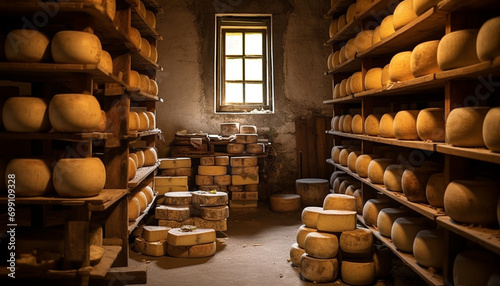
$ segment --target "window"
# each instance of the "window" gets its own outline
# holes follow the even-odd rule
[[[271,28],[271,16],[250,17],[244,16],[238,16],[216,15],[217,26],[216,47],[215,111],[223,113],[255,112],[273,113],[273,94]]]

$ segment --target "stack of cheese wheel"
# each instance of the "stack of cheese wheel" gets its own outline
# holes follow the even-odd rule
[[[392,226],[391,233],[391,238],[396,248],[404,252],[413,253],[413,246],[415,238],[420,231],[430,228],[428,222],[425,218],[419,217],[398,217],[394,222]]]
[[[155,147],[151,147],[143,149],[144,157],[144,162],[143,166],[153,166],[157,163],[158,159],[157,152]]]
[[[7,174],[15,174],[15,196],[26,197],[41,196],[49,194],[54,189],[52,179],[52,172],[51,163],[49,159],[27,158],[17,158],[10,160],[6,166],[0,166],[2,170],[2,182],[7,183]],[[0,186],[2,190],[7,184]]]
[[[50,60],[50,45],[51,39],[45,34],[37,30],[19,29],[10,31],[7,35],[7,39],[2,47],[2,49],[5,54],[6,61],[17,62],[46,62]]]
[[[373,240],[373,235],[370,229],[358,228],[354,230],[342,232],[340,236],[340,246],[342,253],[341,275],[342,279],[346,284],[353,285],[369,285],[374,282],[376,275],[376,267],[373,258],[372,244]]]
[[[135,27],[130,27],[129,32],[129,36],[130,40],[135,46],[137,50],[140,50],[141,46],[141,35],[138,29],[134,28]]]
[[[426,230],[422,230],[418,232],[414,240],[413,245],[413,253],[416,260],[419,264],[425,267],[430,267],[439,270],[443,269],[444,258],[445,256],[444,231],[439,229],[430,229]]]
[[[379,42],[381,41],[381,37],[380,32],[381,27],[379,26],[377,26],[374,30],[372,37],[372,46],[373,46]]]
[[[437,61],[437,57],[439,42],[439,40],[424,42],[418,45],[412,50],[410,62],[410,68],[411,72],[414,77],[418,77],[439,72],[441,71]]]
[[[359,53],[369,49],[372,46],[373,42],[373,37],[374,31],[372,30],[366,30],[359,32],[355,39],[355,44],[356,52]]]
[[[364,205],[362,214],[366,224],[370,226],[378,227],[377,226],[377,221],[379,213],[382,209],[394,206],[395,205],[394,201],[384,197],[376,199],[369,199]]]
[[[494,152],[500,152],[500,107],[494,107],[489,110],[484,119],[482,130],[484,142],[487,148]]]
[[[415,12],[413,6],[413,0],[405,0],[401,2],[400,2],[394,11],[393,16],[393,25],[395,30],[398,30],[418,17]]]
[[[460,147],[483,147],[485,146],[483,138],[483,123],[487,113],[488,113],[489,109],[488,107],[465,107],[461,108],[456,108],[451,111],[447,117],[445,130],[446,142],[452,145]]]
[[[334,181],[339,177],[346,176],[346,173],[343,171],[335,171],[331,174],[329,182],[331,187],[333,188],[334,184]]]
[[[390,158],[376,158],[378,159],[374,159],[369,163],[368,168],[368,179],[374,184],[383,184],[384,182],[384,173],[386,169],[389,165],[394,164],[394,160]]]
[[[56,94],[51,100],[49,106],[49,116],[51,124],[56,131],[63,132],[88,132],[98,129],[101,122],[102,111],[99,103],[94,96],[85,94]]]
[[[137,154],[133,153],[131,153],[129,154],[128,163],[128,179],[129,181],[135,178],[137,172],[138,164],[138,158]]]
[[[455,258],[453,265],[453,281],[454,285],[495,285],[495,283],[490,284],[489,281],[498,269],[498,257],[489,251],[479,250],[465,250],[458,254]]]
[[[420,16],[421,15],[428,10],[440,2],[439,0],[413,0],[413,8],[416,14],[416,15]]]
[[[439,43],[437,51],[437,61],[441,70],[446,70],[459,68],[475,64],[480,62],[477,54],[476,45],[476,41],[479,30],[477,29],[467,29],[465,30],[460,30],[449,33],[444,36]]]
[[[440,208],[444,208],[444,196],[447,185],[445,179],[444,173],[433,173],[429,178],[427,182],[426,191],[426,197],[429,204],[434,207]]]
[[[53,182],[56,192],[62,197],[90,197],[99,194],[104,187],[106,180],[106,172],[103,162],[98,158],[65,158],[58,161],[54,167],[53,176]]]
[[[334,53],[333,52],[328,56],[327,61],[327,67],[328,71],[330,71],[334,68],[333,63],[333,55]]]
[[[98,64],[101,60],[102,47],[99,38],[95,35],[90,33],[77,31],[59,31],[53,36],[51,44],[51,52],[54,62],[59,63],[88,64]]]
[[[391,231],[395,220],[400,217],[407,217],[412,215],[409,209],[403,207],[401,208],[397,208],[387,207],[380,210],[377,217],[377,226],[379,233],[383,236],[387,237],[391,237]]]
[[[498,36],[498,32],[500,27],[500,17],[495,17],[485,22],[481,27],[478,34],[477,39],[476,47],[478,58],[482,61],[492,60],[500,56],[500,40]]]
[[[349,60],[354,59],[355,56],[357,51],[355,44],[355,38],[352,38],[348,40],[345,46],[345,51],[344,49],[346,59]]]
[[[48,101],[44,99],[35,97],[10,97],[4,102],[2,110],[2,117],[3,125],[8,132],[44,132],[49,131],[51,127],[49,119],[49,114]]]

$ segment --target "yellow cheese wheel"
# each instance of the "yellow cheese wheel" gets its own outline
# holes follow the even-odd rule
[[[309,233],[319,231],[316,229],[311,228],[304,226],[306,225],[301,225],[297,231],[296,236],[297,245],[298,243],[299,247],[304,248],[305,244],[305,239],[306,237]]]
[[[426,197],[430,205],[434,207],[443,208],[444,206],[444,195],[447,185],[445,180],[444,173],[433,173],[429,178],[427,182],[426,189]]]
[[[139,53],[141,55],[145,58],[149,58],[151,55],[151,46],[148,40],[144,38],[141,38],[141,47]]]
[[[343,62],[347,61],[347,56],[345,52],[346,48],[346,46],[345,46],[341,47],[341,48],[339,52],[339,64],[343,63]]]
[[[453,264],[453,285],[488,285],[488,280],[491,274],[498,269],[498,258],[491,252],[479,250],[465,250],[457,255]]]
[[[347,167],[348,159],[348,158],[350,151],[347,149],[343,149],[340,151],[339,158],[339,163],[343,166]]]
[[[342,281],[349,285],[371,285],[375,280],[375,266],[373,262],[364,262],[342,260],[341,273]]]
[[[156,17],[154,12],[150,10],[146,10],[145,12],[146,16],[145,19],[147,24],[148,23],[153,29],[156,28]]]
[[[144,165],[142,166],[152,166],[156,164],[158,159],[157,153],[155,148],[154,147],[150,147],[143,150],[144,156]]]
[[[351,186],[353,187],[351,188],[357,189],[361,187],[360,183],[359,182],[354,180],[349,180],[343,180],[340,185],[339,188],[339,194],[346,194],[347,189]]]
[[[345,193],[345,195],[348,195],[354,197],[354,193],[358,188],[354,185],[349,185],[346,190]]]
[[[139,87],[142,92],[148,93],[149,91],[149,77],[147,75],[141,74],[140,75],[140,87]]]
[[[394,125],[393,123],[395,137],[398,139],[410,140],[419,139],[416,124],[418,115],[420,111],[418,110],[404,110],[398,112],[394,118]]]
[[[404,171],[401,180],[402,188],[403,192],[409,201],[413,202],[417,202],[428,203],[426,196],[426,190],[427,182],[432,174],[436,172],[436,170],[432,168],[422,167],[417,167],[413,168],[409,168]]]
[[[6,130],[12,132],[47,132],[50,128],[49,113],[47,100],[35,97],[10,97],[5,102],[3,106],[2,116],[3,124]]]
[[[149,125],[149,119],[146,113],[147,112],[137,112],[137,113],[139,117],[138,131],[145,131],[148,129]]]
[[[352,172],[356,172],[356,163],[358,158],[361,154],[361,152],[359,151],[353,151],[349,153],[348,159],[347,166]]]
[[[379,156],[375,154],[362,154],[357,157],[355,165],[355,171],[360,177],[364,178],[368,177],[368,167],[370,163],[373,159],[378,158]]]
[[[131,70],[129,74],[129,86],[132,88],[140,89],[141,85],[141,77],[139,73],[137,71]]]
[[[346,21],[347,23],[351,23],[353,21],[356,14],[356,3],[352,3],[348,8],[346,14]]]
[[[356,202],[354,197],[343,194],[328,194],[325,198],[323,204],[323,210],[346,210],[355,211],[356,209]]]
[[[497,215],[497,202],[500,194],[498,191],[498,182],[487,180],[457,180],[448,184],[444,196],[444,206],[446,213],[450,218],[459,223],[470,224],[479,224],[485,226],[498,224]]]
[[[343,14],[339,16],[337,26],[337,31],[339,32],[343,30],[347,23],[347,18],[345,14]]]
[[[333,69],[333,52],[328,56],[327,61],[327,67],[329,71]]]
[[[138,157],[136,153],[129,152],[129,157],[133,159],[135,163],[136,168],[138,167],[139,161]]]
[[[53,190],[52,175],[52,168],[49,160],[43,159],[16,158],[9,161],[1,175],[5,185],[0,186],[0,190],[13,184],[15,187],[15,195],[21,197],[25,197],[42,196],[48,194]],[[8,175],[14,174],[15,178],[11,181]]]
[[[383,184],[384,182],[383,177],[384,179],[384,173],[386,168],[395,162],[391,159],[387,158],[376,158],[378,159],[374,159],[369,163],[368,168],[368,177],[371,182],[375,184]]]
[[[428,108],[420,111],[418,115],[416,124],[417,132],[421,140],[426,141],[445,141],[445,131],[444,108]]]
[[[158,51],[157,47],[156,47],[152,45],[150,45],[150,55],[149,59],[153,62],[156,63],[158,62]]]
[[[128,125],[128,131],[137,131],[139,127],[140,123],[140,118],[137,112],[129,112]]]
[[[352,133],[357,134],[363,134],[363,124],[364,126],[363,117],[359,114],[357,114],[353,116],[351,126]]]
[[[339,247],[339,241],[336,235],[330,233],[320,232],[310,232],[305,238],[305,253],[309,256],[316,258],[325,259],[333,258],[337,256],[338,251]]]
[[[495,152],[500,152],[500,107],[494,107],[489,110],[484,119],[482,130],[484,142],[487,148]]]
[[[352,38],[348,40],[345,46],[345,55],[347,60],[353,59],[355,56],[357,51],[355,43],[355,38]]]
[[[388,87],[391,83],[391,81],[389,76],[389,72],[390,64],[387,64],[382,70],[381,79],[381,83],[382,87]]]
[[[290,250],[290,259],[293,265],[300,267],[300,260],[301,256],[305,253],[305,249],[299,247],[297,243],[293,243]]]
[[[52,39],[51,48],[52,59],[57,63],[91,64],[98,64],[101,59],[101,55],[102,47],[99,38],[95,35],[90,33],[77,31],[61,31],[56,33]]]
[[[437,59],[438,46],[440,41],[435,39],[434,41],[430,41],[424,42],[418,45],[412,50],[410,62],[410,68],[411,72],[414,77],[418,77],[439,72],[441,71],[438,64]]]
[[[152,95],[157,96],[159,92],[159,88],[157,83],[156,80],[150,79],[149,80],[149,86],[148,93]]]
[[[155,114],[152,112],[146,112],[146,114],[148,118],[149,125],[148,126],[148,130],[152,130],[156,129],[156,123]]]
[[[367,253],[371,252],[372,245],[373,241],[373,235],[371,230],[364,228],[358,228],[351,231],[345,231],[341,233],[339,242],[341,250],[348,253]]]
[[[361,189],[357,189],[354,193],[353,196],[355,197],[356,201],[356,212],[361,215],[363,210],[363,201]]]
[[[383,198],[381,199],[370,199],[364,204],[362,214],[366,224],[370,226],[374,226],[377,227],[377,222],[379,213],[382,209],[390,207],[394,205],[394,202],[389,199]]]
[[[376,89],[382,87],[381,80],[382,72],[382,68],[372,68],[367,71],[365,75],[364,84],[366,90]]]
[[[95,157],[93,158],[68,158],[60,159],[55,165],[53,173],[53,182],[56,192],[63,197],[88,197],[98,195],[104,187],[106,180],[106,171],[104,165],[100,159]]]
[[[333,94],[333,98],[336,99],[341,97],[340,90],[341,86],[340,83],[336,83],[338,84],[335,84]]]
[[[140,206],[140,213],[144,212],[146,209],[148,205],[148,203],[147,198],[145,194],[139,191],[140,192],[135,193],[134,196],[134,197],[138,199]]]
[[[382,40],[392,35],[395,31],[393,24],[393,15],[387,15],[382,21],[380,25],[380,37]]]
[[[337,31],[337,25],[338,21],[337,19],[333,19],[330,24],[329,29],[329,38],[333,38],[335,35]]]
[[[410,51],[404,51],[406,52],[401,52],[393,56],[390,63],[389,70],[389,79],[393,82],[404,81],[409,80],[414,78],[414,77],[410,68],[411,54],[413,53]]]
[[[138,162],[137,167],[139,168],[144,166],[145,158],[145,156],[143,150],[136,150],[133,152],[137,155],[138,159]]]
[[[395,208],[387,207],[380,210],[377,217],[377,226],[379,233],[383,236],[387,237],[391,237],[391,233],[392,227],[396,219],[402,217],[406,217],[411,216],[411,212],[405,208]]]
[[[369,114],[365,120],[364,126],[364,130],[366,135],[376,136],[380,135],[380,121],[381,115],[373,114]]]
[[[335,179],[337,179],[337,178],[342,176],[346,176],[346,173],[342,171],[336,171],[332,172],[332,173],[330,177],[330,181],[329,182],[331,187],[333,188]]]
[[[358,14],[365,11],[371,5],[373,1],[371,0],[357,0],[356,3],[356,13]]]
[[[413,253],[413,246],[414,240],[417,234],[422,230],[428,229],[430,228],[424,218],[410,217],[398,217],[394,222],[391,231],[391,238],[395,247],[401,251],[409,253]]]
[[[346,97],[348,95],[347,92],[347,79],[345,79],[341,81],[340,86],[340,97],[343,98],[341,97]]]
[[[140,191],[145,195],[147,199],[147,203],[150,204],[154,199],[154,193],[151,187],[150,186],[146,186],[142,188],[141,189]]]
[[[7,34],[3,48],[7,61],[16,62],[45,62],[50,60],[50,38],[45,34],[36,30],[21,29],[17,29],[11,31]]]
[[[318,221],[317,223],[318,231],[329,232],[333,233],[347,231],[356,229],[356,211],[340,210],[324,210],[318,214]]]
[[[404,165],[395,164],[391,164],[393,165],[390,165],[385,169],[383,178],[384,186],[389,190],[396,192],[401,192],[403,191],[402,186],[402,177],[404,172],[406,168]]]
[[[305,253],[302,256],[300,261],[301,267],[300,275],[306,280],[315,282],[316,283],[321,283],[332,282],[336,280],[338,275],[339,269],[339,263],[337,258],[326,259],[322,259],[314,258],[310,256]]]
[[[381,117],[380,122],[379,129],[380,127],[380,134],[382,137],[389,138],[395,138],[394,131],[394,118],[396,115],[396,113],[386,113]]]
[[[129,30],[129,37],[130,41],[134,44],[137,49],[140,50],[141,46],[141,35],[138,29],[134,28],[135,27],[130,27]]]
[[[130,199],[129,197],[128,210],[128,217],[129,221],[134,221],[139,217],[141,213],[140,204],[139,199],[135,197],[131,197]]]
[[[340,49],[339,51],[335,51],[333,54],[333,56],[332,60],[333,66],[334,68],[338,66],[339,64],[340,66]]]
[[[443,230],[433,229],[429,229],[427,230],[422,230],[418,232],[414,240],[413,245],[413,253],[416,260],[419,264],[425,267],[431,267],[435,269],[443,269],[443,266],[445,254],[444,252],[445,248],[445,239]]]
[[[334,116],[332,119],[332,130],[339,131],[340,127],[339,128],[340,116]]]
[[[49,114],[50,122],[54,129],[60,132],[87,132],[95,130],[99,127],[101,120],[101,108],[99,103],[94,96],[85,94],[56,94],[51,100],[49,106]]]
[[[331,152],[331,156],[332,160],[336,163],[340,163],[340,152],[345,148],[342,146],[333,146]]]
[[[464,30],[458,30],[445,35],[439,43],[437,53],[437,59],[439,67],[443,70],[453,69],[472,65],[480,62],[477,54],[476,45],[476,41],[479,30],[477,29],[468,29]]]
[[[355,72],[351,77],[351,89],[353,93],[357,93],[361,92],[365,90],[364,83],[363,75],[362,72]]]
[[[343,122],[343,132],[350,133],[352,133],[352,115],[348,114],[346,115],[345,116]]]
[[[394,28],[396,31],[398,30],[418,17],[413,8],[413,0],[405,0],[401,2],[400,2],[396,8],[393,13],[393,24]]]
[[[373,46],[379,42],[381,41],[381,37],[380,32],[381,27],[379,26],[378,26],[374,29],[372,37],[372,46]]]
[[[318,215],[323,209],[322,207],[308,206],[310,207],[305,207],[302,211],[301,216],[301,220],[303,224],[307,227],[315,229],[317,226],[317,221]]]
[[[351,76],[347,78],[346,85],[346,91],[347,95],[352,95],[354,94],[351,88],[351,86],[352,76]]]
[[[128,162],[128,180],[132,180],[135,176],[137,171],[137,167],[136,163],[133,158],[129,157]]]
[[[359,32],[355,39],[355,47],[357,52],[359,53],[364,51],[370,48],[373,44],[373,37],[374,31],[372,30],[366,30]]]
[[[110,74],[113,74],[113,62],[110,54],[106,51],[102,50],[101,53],[101,59],[99,63],[99,66],[106,72]]]
[[[103,5],[105,5],[106,11],[106,15],[112,20],[114,19],[116,12],[116,0],[107,0],[103,2]]]
[[[421,15],[428,10],[436,5],[441,1],[438,0],[413,0],[413,8],[416,14],[419,16]]]
[[[483,138],[483,123],[487,113],[488,113],[489,109],[488,107],[464,107],[452,109],[446,120],[445,133],[446,131],[446,142],[455,146],[464,147],[484,147],[485,145]]]
[[[480,29],[477,38],[476,47],[478,58],[482,61],[492,60],[493,59],[500,56],[500,38],[498,32],[500,29],[500,17],[496,17],[491,19],[490,19],[483,24]]]

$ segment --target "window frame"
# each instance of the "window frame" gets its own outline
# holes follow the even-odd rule
[[[215,86],[214,107],[215,113],[267,113],[274,113],[274,93],[273,70],[272,35],[272,15],[268,14],[251,15],[243,14],[216,14],[216,31],[214,77]],[[262,45],[263,55],[257,58],[262,58],[263,65],[262,72],[262,80],[253,82],[262,82],[263,88],[263,103],[226,103],[225,98],[225,62],[227,57],[232,58],[242,58],[242,71],[245,75],[245,59],[253,57],[244,54],[240,56],[225,55],[225,35],[229,32],[241,32],[243,37],[242,42],[244,49],[245,40],[244,33],[261,32],[263,38]],[[243,80],[235,81],[243,84],[243,94],[245,99],[245,83],[251,83],[252,80],[245,80],[245,76]]]

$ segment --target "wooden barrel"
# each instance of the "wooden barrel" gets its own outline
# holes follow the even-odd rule
[[[330,192],[329,185],[329,181],[325,179],[313,178],[305,178],[301,179],[296,179],[296,193],[300,195],[302,204],[304,206],[322,206],[324,199]]]

